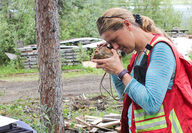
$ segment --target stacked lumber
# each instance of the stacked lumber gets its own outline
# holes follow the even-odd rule
[[[79,38],[62,41],[60,41],[60,46],[61,60],[62,66],[71,65],[76,65],[81,64],[81,63],[78,58],[80,58],[77,56],[81,54],[81,52],[79,50],[79,44],[82,44],[82,48],[84,48],[86,52],[89,49],[95,48],[97,45],[103,43],[103,42],[101,39],[88,37],[86,38]],[[37,68],[38,59],[37,54],[37,46],[36,44],[32,44],[24,47],[19,47],[18,49],[21,53],[21,60],[23,61],[25,69],[26,68]],[[88,56],[88,53],[87,54]]]
[[[86,115],[82,117],[76,117],[75,119],[75,123],[70,122],[66,121],[65,122],[65,129],[69,130],[80,129],[78,128],[83,129],[91,133],[104,133],[102,132],[109,133],[116,133],[120,132],[120,114],[117,114],[111,113],[109,114],[102,116],[104,117],[99,117]],[[70,126],[73,125],[73,127]]]
[[[36,45],[30,45],[22,48],[18,48],[21,52],[21,58],[24,63],[24,67],[27,68],[37,68],[38,57],[37,52]],[[61,59],[62,65],[62,66],[71,65],[76,65],[80,64],[80,62],[77,58],[78,54],[80,54],[79,50],[77,49],[79,48],[75,48],[68,46],[60,46]]]

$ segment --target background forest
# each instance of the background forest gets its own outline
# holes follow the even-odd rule
[[[192,8],[192,3],[188,0],[182,1],[166,0],[102,0],[59,0],[59,13],[60,35],[60,40],[64,40],[73,38],[84,37],[99,37],[97,31],[95,22],[99,16],[101,16],[102,12],[109,8],[114,7],[122,7],[131,10],[132,12],[151,17],[159,27],[166,30],[170,30],[174,27],[178,27],[187,29],[192,34],[192,21],[191,17],[188,17],[187,20],[183,20],[183,15],[181,11],[174,10],[174,5],[179,4],[191,5]],[[35,22],[35,11],[34,0],[0,0],[0,55],[0,63],[1,65],[10,63],[4,52],[14,53],[19,54],[16,49],[18,43],[23,43],[25,47],[27,45],[36,43]],[[187,22],[187,25],[182,25],[183,21]],[[191,7],[189,13],[192,9]]]

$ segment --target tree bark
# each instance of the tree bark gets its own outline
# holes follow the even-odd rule
[[[36,34],[38,54],[38,58],[39,80],[39,86],[41,111],[40,118],[41,122],[43,122],[46,127],[48,127],[49,132],[59,133],[63,133],[64,131],[64,123],[62,109],[62,79],[61,72],[62,74],[61,67],[60,52],[59,35],[58,12],[58,0],[35,0],[36,12]]]

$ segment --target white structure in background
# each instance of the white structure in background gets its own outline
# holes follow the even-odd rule
[[[189,60],[189,53],[192,52],[192,39],[189,39],[185,37],[178,37],[176,38],[172,38],[172,40],[174,43],[174,44],[179,52],[187,59]]]

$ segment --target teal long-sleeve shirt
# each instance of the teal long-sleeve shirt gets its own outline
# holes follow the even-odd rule
[[[152,50],[150,58],[150,63],[147,70],[146,75],[145,85],[143,85],[133,78],[133,71],[131,74],[132,78],[128,85],[126,87],[123,83],[123,82],[118,79],[116,75],[111,75],[113,83],[116,89],[117,93],[120,98],[123,98],[122,93],[127,93],[132,100],[139,105],[149,114],[153,114],[157,113],[161,106],[167,91],[167,90],[172,88],[173,83],[175,75],[176,65],[176,63],[174,55],[171,49],[166,43],[162,42],[161,42],[156,45],[155,46]],[[128,112],[129,119],[129,123],[131,123],[131,106],[133,105],[130,105]],[[135,61],[135,65],[139,65],[143,57],[143,54],[140,59]]]

